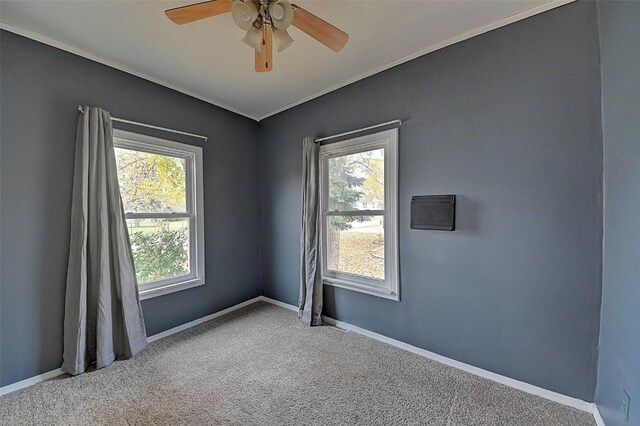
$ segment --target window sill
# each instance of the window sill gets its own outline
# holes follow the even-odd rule
[[[346,289],[358,292],[383,298],[395,301],[400,301],[398,293],[389,290],[384,288],[377,288],[360,284],[353,282],[332,278],[325,277],[323,280],[323,284]]]
[[[203,278],[197,278],[193,279],[170,284],[159,287],[152,288],[139,290],[140,300],[145,300],[156,297],[191,288],[206,284]]]

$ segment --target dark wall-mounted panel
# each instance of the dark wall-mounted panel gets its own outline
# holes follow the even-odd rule
[[[455,229],[455,195],[428,195],[426,196],[413,196],[411,202],[411,229],[431,230],[452,231]]]
[[[261,294],[292,304],[298,303],[299,287],[302,137],[333,134],[398,117],[404,118],[399,134],[398,239],[403,302],[399,303],[333,286],[324,286],[323,314],[496,373],[592,402],[600,304],[602,135],[600,124],[600,73],[596,5],[592,2],[575,2],[427,54],[260,121],[259,163],[261,234]],[[418,231],[410,228],[410,200],[413,195],[456,193],[456,232]]]

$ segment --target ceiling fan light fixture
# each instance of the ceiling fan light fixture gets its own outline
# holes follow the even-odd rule
[[[269,5],[269,14],[271,18],[272,23],[274,27],[280,30],[285,30],[293,23],[294,12],[293,8],[290,3],[286,0],[273,0]]]
[[[273,30],[273,36],[276,46],[278,52],[281,52],[290,46],[294,41],[294,40],[289,34],[286,30],[282,30],[277,28]]]
[[[289,47],[294,41],[287,31],[288,27],[292,25],[335,52],[341,51],[348,41],[350,35],[303,8],[286,0],[199,0],[201,2],[166,10],[165,15],[173,22],[180,25],[227,13],[231,13],[236,25],[247,33],[241,40],[255,50],[255,72],[267,72],[273,70],[273,43],[279,53]]]
[[[246,31],[250,30],[253,23],[257,18],[259,13],[257,5],[251,0],[247,1],[239,0],[233,0],[232,5],[232,16],[237,26],[241,29]]]
[[[262,48],[262,39],[263,35],[262,31],[252,24],[245,36],[242,40],[244,43],[248,45],[254,49],[258,52],[260,52]]]

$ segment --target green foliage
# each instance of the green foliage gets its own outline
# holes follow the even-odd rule
[[[367,178],[363,184],[364,200],[369,203],[384,201],[384,160],[380,158],[369,158],[368,161],[363,162],[363,167],[367,173]]]
[[[185,161],[179,158],[139,151],[118,148],[115,150],[118,170],[118,176],[124,207],[127,212],[179,212],[185,210]]]
[[[329,201],[331,209],[342,210],[353,210],[356,202],[362,197],[363,193],[357,189],[362,186],[365,181],[365,177],[359,177],[355,175],[352,156],[343,156],[334,158],[329,161]],[[329,216],[329,222],[332,229],[336,231],[347,230],[351,228],[351,222],[363,222],[366,218],[358,216]]]
[[[139,283],[143,283],[186,274],[189,272],[188,263],[188,250],[186,249],[188,237],[188,228],[171,229],[169,224],[165,223],[149,231],[132,232],[130,236],[135,262],[136,275]]]

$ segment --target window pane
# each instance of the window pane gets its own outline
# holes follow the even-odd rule
[[[165,279],[188,274],[190,270],[189,265],[189,219],[184,218],[180,219],[127,219],[127,223],[131,242],[138,284]]]
[[[384,210],[384,148],[332,158],[328,159],[329,198],[329,210]]]
[[[125,211],[135,213],[186,212],[186,159],[120,148],[115,149],[119,183]]]
[[[377,215],[375,216],[326,216],[327,226],[327,268],[334,271],[354,274],[383,280],[385,276],[384,265],[384,239],[383,216]]]

